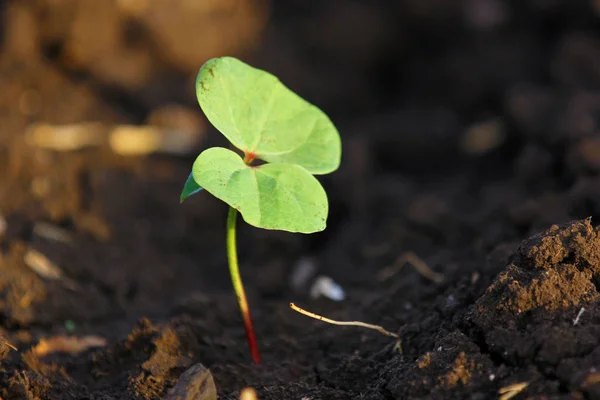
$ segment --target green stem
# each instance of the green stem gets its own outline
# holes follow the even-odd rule
[[[237,210],[230,206],[227,221],[227,248],[229,268],[232,282],[237,298],[240,309],[243,317],[248,343],[253,360],[260,365],[260,358],[258,350],[257,342],[255,337],[253,325],[251,320],[249,308],[239,270],[236,241],[236,230]]]

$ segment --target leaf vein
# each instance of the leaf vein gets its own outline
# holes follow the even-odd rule
[[[258,133],[258,137],[256,141],[252,147],[252,152],[255,152],[257,147],[260,143],[262,139],[267,121],[269,117],[272,112],[275,101],[276,96],[275,94],[280,86],[280,82],[276,81],[271,92],[267,105],[260,124],[260,128]]]

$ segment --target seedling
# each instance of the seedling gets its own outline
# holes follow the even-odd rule
[[[236,220],[239,211],[246,223],[259,228],[307,234],[325,230],[329,207],[326,193],[314,175],[328,174],[336,170],[341,162],[341,139],[333,123],[320,109],[304,100],[285,86],[272,74],[250,66],[232,57],[210,59],[201,68],[196,79],[196,93],[199,104],[208,120],[243,154],[243,158],[234,151],[220,147],[206,149],[197,157],[181,194],[180,202],[204,189],[229,205],[227,224],[227,249],[230,275],[242,314],[251,355],[256,363],[260,363],[259,353],[246,297],[239,271],[236,243]],[[257,160],[264,161],[260,166],[252,163]]]

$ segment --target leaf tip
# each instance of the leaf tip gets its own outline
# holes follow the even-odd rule
[[[201,191],[202,191],[203,188],[197,184],[193,177],[193,173],[190,173],[186,181],[183,189],[180,195],[180,204],[182,204],[186,199],[195,194]]]

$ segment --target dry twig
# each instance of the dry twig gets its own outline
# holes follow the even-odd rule
[[[422,260],[413,252],[409,251],[404,253],[397,258],[393,266],[388,267],[379,272],[378,279],[381,281],[388,279],[399,272],[404,265],[408,264],[414,267],[417,272],[426,278],[436,283],[441,283],[444,279],[444,275],[434,271]]]
[[[512,398],[518,394],[526,388],[529,384],[529,382],[522,382],[516,383],[500,388],[497,392],[501,395],[498,400],[508,400]]]
[[[330,319],[303,309],[297,306],[293,303],[290,303],[290,307],[294,310],[302,314],[315,319],[331,324],[335,325],[348,326],[357,326],[366,328],[376,330],[385,335],[390,337],[399,338],[398,334],[388,331],[379,325],[375,325],[362,322],[358,321],[339,321]]]
[[[18,351],[18,349],[13,345],[6,340],[0,336],[0,343],[3,343],[10,348],[15,351]]]

